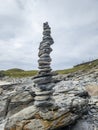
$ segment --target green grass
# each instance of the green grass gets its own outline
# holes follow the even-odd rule
[[[33,76],[37,74],[37,70],[33,70],[27,71],[15,68],[16,69],[12,69],[4,71],[3,72],[5,76],[14,77],[26,77]]]

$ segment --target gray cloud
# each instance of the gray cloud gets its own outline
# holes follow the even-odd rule
[[[54,50],[51,54],[53,61],[52,60],[52,65],[53,69],[62,69],[70,67],[83,61],[86,61],[93,58],[98,58],[98,35],[97,37],[98,31],[98,1],[94,0],[73,0],[41,0],[43,1],[37,0],[5,0],[0,0],[0,57],[0,69],[6,69],[14,67],[18,67],[24,69],[37,69],[37,65],[38,55],[37,57],[39,43],[40,43],[42,35],[42,23],[46,21],[48,21],[52,29],[52,36],[55,42],[53,46],[53,50]]]

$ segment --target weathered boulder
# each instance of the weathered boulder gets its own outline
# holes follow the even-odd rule
[[[11,97],[10,102],[8,107],[8,111],[7,116],[10,117],[11,115],[16,113],[26,107],[33,104],[34,98],[29,94],[31,93],[24,91],[19,92],[17,94],[17,92]]]
[[[24,84],[15,84],[17,83],[13,84],[12,82],[6,82],[2,81],[1,84],[0,88],[2,91],[2,93],[0,95],[0,121],[7,118],[23,109],[23,108],[27,108],[25,107],[33,105],[34,101],[34,99],[33,92],[29,92],[28,89],[26,91],[24,88]],[[29,86],[31,83],[27,85],[26,83],[25,86],[26,86],[28,87],[26,88],[31,87]]]
[[[96,85],[88,85],[87,84],[86,89],[91,96],[98,96],[98,85],[94,84]]]

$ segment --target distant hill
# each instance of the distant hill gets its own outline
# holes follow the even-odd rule
[[[13,72],[24,72],[24,70],[17,68],[14,68],[10,69],[6,70],[6,71]]]
[[[1,75],[1,77],[7,76],[12,77],[24,77],[33,76],[37,74],[37,70],[31,70],[27,71],[17,68],[13,68],[8,70],[2,71],[0,71]]]

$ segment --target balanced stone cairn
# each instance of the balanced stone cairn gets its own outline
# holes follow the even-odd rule
[[[49,107],[53,105],[53,101],[52,96],[53,90],[52,88],[54,87],[54,83],[52,83],[52,75],[53,77],[51,70],[52,72],[51,66],[50,68],[51,57],[50,59],[50,54],[52,50],[52,48],[50,47],[54,42],[50,34],[51,34],[51,29],[48,24],[48,22],[47,22],[43,24],[43,39],[41,43],[40,41],[39,52],[38,54],[39,58],[38,62],[39,66],[38,68],[40,69],[38,73],[38,75],[33,78],[35,89],[35,96],[36,94],[35,99],[35,106],[40,107]]]

